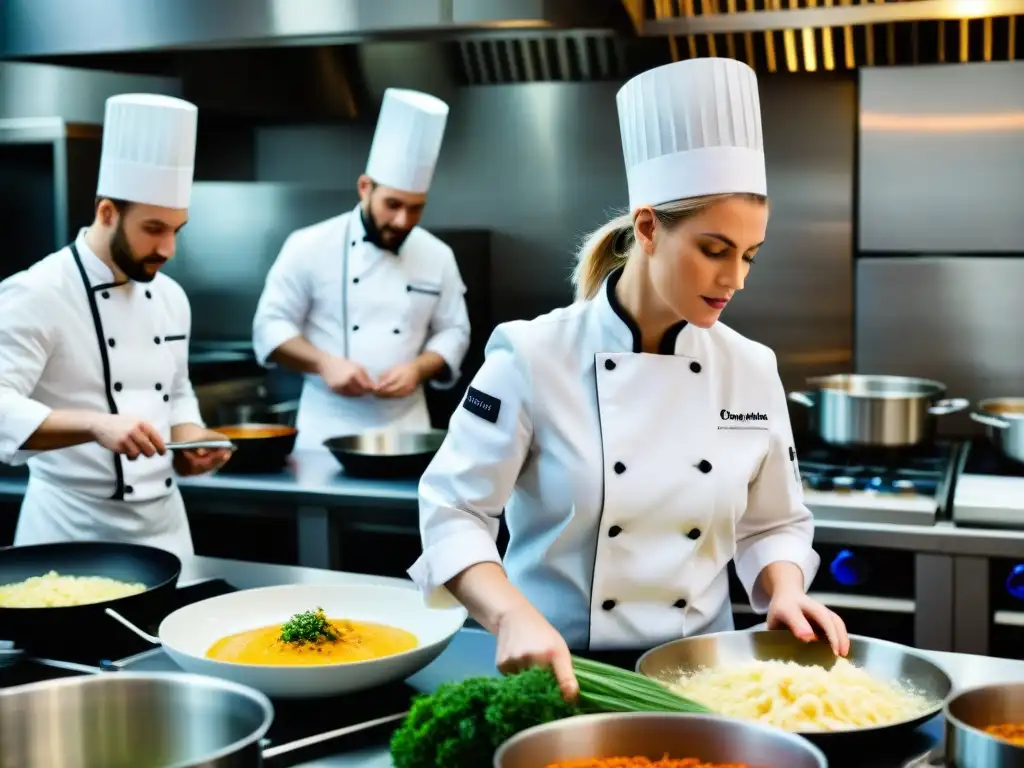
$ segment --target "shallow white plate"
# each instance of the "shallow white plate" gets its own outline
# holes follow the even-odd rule
[[[272,697],[289,698],[330,696],[364,690],[407,678],[432,662],[447,646],[466,620],[467,612],[462,608],[435,609],[427,606],[420,591],[410,582],[409,586],[364,584],[336,585],[299,584],[245,590],[211,598],[179,609],[164,619],[159,628],[159,638],[166,652],[185,671],[222,678],[253,687]],[[292,615],[322,607],[329,617],[374,622],[406,630],[417,636],[419,644],[412,650],[374,660],[338,664],[303,666],[275,666],[240,664],[209,659],[204,656],[214,643],[225,636],[269,625],[285,623]]]

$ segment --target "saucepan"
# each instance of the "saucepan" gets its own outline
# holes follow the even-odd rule
[[[82,641],[84,629],[102,617],[107,607],[139,617],[157,616],[172,599],[182,567],[180,559],[172,553],[155,547],[115,542],[67,542],[0,548],[0,585],[16,584],[54,572],[61,576],[96,576],[144,586],[143,591],[120,598],[81,605],[22,607],[13,604],[14,600],[0,588],[0,638],[13,642],[16,647],[38,655],[46,655],[46,651],[66,649],[68,642]],[[17,660],[17,651],[6,654],[8,663]],[[49,599],[50,595],[42,594],[40,599]]]
[[[445,438],[447,431],[434,429],[423,431],[377,430],[331,438],[324,441],[324,445],[342,466],[347,474],[360,477],[417,478],[424,473]]]
[[[428,665],[446,648],[468,617],[464,608],[429,608],[413,583],[395,579],[391,583],[359,581],[343,585],[286,585],[238,591],[204,600],[176,610],[159,623],[158,636],[149,635],[112,609],[106,613],[149,642],[159,645],[183,671],[224,679],[256,689],[273,698],[318,698],[356,692],[405,679]],[[406,631],[416,638],[412,649],[368,660],[320,664],[259,664],[217,660],[206,655],[213,645],[226,637],[265,627],[273,628],[272,636],[295,615],[313,611],[321,607],[328,618],[368,622]]]
[[[977,405],[977,410],[969,414],[973,420],[986,426],[989,439],[1010,459],[1024,463],[1024,398],[993,398],[980,401]]]
[[[666,682],[676,681],[682,675],[706,668],[726,667],[758,660],[793,662],[802,665],[831,668],[837,659],[828,643],[820,641],[805,643],[786,630],[724,632],[672,641],[646,652],[637,662],[637,671],[646,676]],[[932,704],[911,716],[887,724],[833,731],[805,730],[794,731],[827,749],[843,746],[848,742],[910,732],[939,713],[952,688],[952,681],[940,667],[914,649],[894,643],[850,634],[849,661],[878,680],[901,684],[924,696]]]
[[[263,765],[263,758],[271,756],[272,748],[262,752],[260,743],[273,722],[274,710],[269,698],[255,690],[222,680],[180,673],[144,673],[118,672],[79,676],[14,687],[0,691],[0,764],[7,768],[136,768],[140,766],[174,766],[178,768],[218,768]]]
[[[1024,683],[1001,683],[974,687],[961,690],[948,701],[945,707],[945,763],[938,763],[949,768],[1024,768]],[[1014,743],[985,731],[993,725],[1015,733],[1019,743]]]
[[[934,438],[937,417],[962,411],[969,407],[969,400],[962,398],[945,398],[946,386],[940,382],[926,379],[898,376],[847,374],[836,374],[807,380],[811,391],[789,392],[788,399],[813,410],[814,427],[821,440],[830,445],[854,448],[910,448]]]
[[[295,427],[280,424],[245,423],[219,426],[212,428],[229,440],[235,449],[231,459],[217,472],[227,474],[266,474],[279,472],[285,467],[287,459],[294,449],[298,432]]]
[[[500,747],[494,757],[494,768],[535,768],[565,761],[621,757],[646,757],[654,762],[666,755],[674,759],[697,758],[701,763],[754,765],[758,768],[827,768],[828,762],[820,749],[802,737],[774,727],[712,715],[675,713],[611,713],[577,716],[533,727],[514,735]]]

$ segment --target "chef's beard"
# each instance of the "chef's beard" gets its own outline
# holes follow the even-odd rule
[[[395,228],[389,225],[379,226],[371,213],[365,209],[361,209],[361,216],[363,225],[366,232],[366,240],[379,248],[396,254],[411,232],[411,229],[406,230]]]
[[[155,265],[159,267],[166,263],[166,259],[154,253],[146,257],[139,258],[135,256],[128,242],[123,229],[122,221],[119,220],[109,245],[112,261],[131,281],[146,283],[151,282],[158,273],[158,269],[151,273],[145,269],[147,265]]]

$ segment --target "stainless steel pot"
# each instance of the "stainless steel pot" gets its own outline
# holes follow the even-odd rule
[[[980,401],[977,405],[977,410],[969,415],[973,420],[986,426],[989,439],[1009,458],[1024,463],[1024,398],[993,398]]]
[[[1024,682],[979,686],[963,690],[949,699],[944,708],[946,724],[946,765],[950,768],[1024,768],[1024,747],[1014,745],[983,732],[987,726],[1006,723],[1024,723]]]
[[[824,753],[801,737],[764,725],[711,715],[672,713],[612,713],[577,716],[534,727],[521,732],[504,743],[495,754],[493,768],[536,768],[571,759],[645,756],[654,761],[667,754],[673,758],[697,757],[704,762],[755,765],[761,768],[828,768]]]
[[[944,398],[946,387],[940,382],[909,377],[853,374],[839,374],[807,380],[813,391],[790,392],[789,400],[814,410],[814,428],[824,442],[835,446],[874,448],[902,448],[914,446],[933,438],[935,430],[935,417],[951,414],[966,409],[970,403],[964,398]]]
[[[226,681],[191,674],[110,672],[19,686],[0,691],[0,764],[6,768],[187,768],[257,767],[263,765],[260,741],[270,727],[274,713],[270,700],[258,691]]]

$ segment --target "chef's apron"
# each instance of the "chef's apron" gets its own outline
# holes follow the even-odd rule
[[[296,421],[297,430],[296,449],[308,449],[323,448],[323,442],[329,438],[383,429],[421,431],[430,429],[430,418],[422,385],[406,398],[381,398],[371,394],[354,397],[337,394],[330,390],[319,376],[307,375],[304,381]],[[351,231],[351,215],[344,235],[341,309],[344,327],[348,326],[348,296]],[[374,365],[371,361],[354,360],[366,368],[370,376],[375,379],[391,366]],[[347,334],[343,340],[342,358],[350,358],[349,342]],[[361,333],[373,332],[371,328],[364,328]]]
[[[15,533],[14,544],[18,546],[35,544],[80,541],[114,541],[153,546],[172,552],[180,557],[194,554],[191,532],[180,491],[176,488],[169,494],[149,501],[131,502],[93,497],[37,479],[30,478],[22,505]]]

